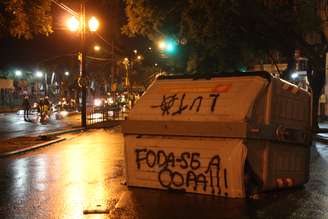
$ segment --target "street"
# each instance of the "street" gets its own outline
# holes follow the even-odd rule
[[[45,126],[39,123],[28,122],[24,121],[23,115],[15,113],[0,113],[0,136],[1,140],[3,140],[20,136],[29,135],[37,135],[48,132],[61,130],[67,128],[78,127],[81,125],[80,120],[80,115],[74,115],[66,117],[61,120],[56,120],[55,116],[53,113],[49,121]],[[35,115],[31,115],[28,117],[32,120],[35,119]]]
[[[312,149],[310,180],[304,187],[284,191],[265,193],[250,199],[232,199],[220,197],[216,198],[209,196],[139,188],[127,188],[124,184],[124,170],[123,137],[119,127],[107,130],[101,129],[84,132],[80,134],[66,134],[67,140],[63,142],[17,156],[10,157],[0,160],[0,178],[1,182],[0,193],[0,218],[7,218],[143,218],[294,218],[328,218],[328,184],[328,146],[317,142]],[[83,214],[83,211],[93,213],[96,209],[107,214]]]

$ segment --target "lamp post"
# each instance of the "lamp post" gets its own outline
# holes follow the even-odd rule
[[[39,71],[36,71],[34,75],[34,77],[37,79],[35,80],[36,86],[35,84],[36,90],[36,97],[38,98],[41,89],[40,88],[41,84],[40,86],[41,82],[43,87],[42,79],[43,77],[43,72]]]
[[[15,72],[15,76],[19,78],[20,77],[22,76],[22,71],[20,70],[16,70]]]
[[[128,58],[126,56],[123,61],[124,62],[122,62],[126,69],[125,80],[125,87],[128,88],[129,84],[129,75],[128,77],[129,71],[129,66],[130,62]]]
[[[98,52],[99,50],[100,52],[101,47],[97,45],[94,46],[94,51]]]
[[[82,92],[82,98],[81,119],[81,126],[85,128],[87,127],[87,121],[86,123],[87,117],[86,115],[87,111],[86,107],[87,91],[86,70],[86,34],[87,30],[86,26],[85,5],[85,1],[83,1],[81,5],[81,11],[79,17],[74,16],[69,19],[67,25],[68,23],[69,30],[74,31],[79,31],[80,33],[80,55],[81,53],[80,60],[80,83]],[[98,20],[94,17],[91,17],[88,22],[89,31],[94,32],[98,30],[99,24]]]

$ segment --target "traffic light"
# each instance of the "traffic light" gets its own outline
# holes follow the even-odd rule
[[[247,71],[247,67],[240,67],[239,70],[241,72],[246,72]]]
[[[167,39],[160,41],[158,45],[160,50],[163,52],[167,53],[168,54],[174,54],[176,52],[177,42],[175,40],[171,39]]]

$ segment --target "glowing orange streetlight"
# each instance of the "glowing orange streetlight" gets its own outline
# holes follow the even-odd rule
[[[88,22],[89,28],[91,32],[94,32],[98,30],[99,26],[100,25],[98,20],[94,17],[91,17],[89,21]]]
[[[67,21],[67,26],[70,31],[75,32],[79,30],[80,28],[80,23],[78,19],[75,17],[74,16],[70,17]]]
[[[167,46],[165,41],[161,41],[158,43],[158,47],[162,50],[164,50]]]
[[[99,50],[100,52],[101,47],[97,45],[95,45],[94,48],[94,50],[98,52]]]
[[[69,30],[73,32],[80,31],[81,29],[80,21],[74,15],[67,20],[67,26]],[[90,31],[93,32],[97,31],[100,25],[99,21],[94,17],[91,17],[88,22],[88,26]]]

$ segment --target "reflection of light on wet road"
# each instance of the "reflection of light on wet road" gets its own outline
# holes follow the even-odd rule
[[[103,161],[104,161],[106,155],[103,150],[103,147],[97,147],[89,148],[87,153],[83,150],[76,150],[76,147],[84,147],[84,145],[92,145],[93,139],[86,139],[85,137],[84,141],[65,151],[65,166],[63,167],[67,172],[67,185],[64,189],[64,198],[66,203],[66,207],[65,211],[69,212],[71,218],[81,218],[84,209],[93,209],[97,207],[97,204],[105,205],[104,200],[108,199],[108,194],[106,194],[106,190],[104,182],[106,176],[104,171],[106,168]]]
[[[44,191],[47,187],[47,184],[45,183],[47,178],[47,171],[48,165],[47,161],[47,156],[41,156],[43,157],[39,157],[34,160],[34,164],[36,165],[34,171],[36,183],[35,188],[40,191]]]
[[[0,138],[3,139],[13,138],[18,136],[27,135],[38,135],[45,132],[61,130],[65,128],[69,128],[73,126],[76,127],[80,126],[80,115],[78,114],[70,115],[63,118],[64,119],[57,120],[55,114],[52,115],[49,121],[46,125],[42,125],[38,122],[36,122],[36,115],[29,115],[31,122],[24,121],[23,115],[18,114],[14,113],[4,113],[6,114],[1,114],[0,119],[0,124],[2,124],[0,127]]]
[[[79,137],[67,139],[66,141],[47,147],[24,154],[0,160],[0,218],[67,218],[71,219],[98,218],[108,218],[110,214],[92,215],[83,214],[83,210],[88,210],[111,209],[119,198],[122,187],[119,183],[123,176],[121,171],[123,162],[122,141],[122,135],[111,131],[97,130],[82,133]]]
[[[28,163],[29,163],[27,158],[23,158],[25,159],[18,159],[15,163],[14,161],[13,170],[15,179],[14,182],[14,187],[13,194],[11,194],[15,197],[24,198],[27,188],[29,182],[27,182],[28,178]]]
[[[72,218],[78,218],[81,216],[81,212],[83,212],[83,206],[85,194],[84,191],[82,177],[83,179],[83,173],[85,170],[84,161],[81,152],[72,150],[67,150],[65,156],[65,167],[63,167],[67,172],[68,187],[64,188],[64,198],[67,203],[65,210],[69,212]]]

